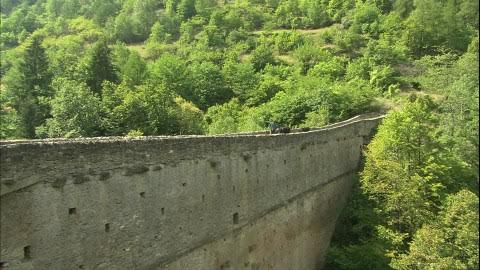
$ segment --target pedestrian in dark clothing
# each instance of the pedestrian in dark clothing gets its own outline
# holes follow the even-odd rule
[[[270,131],[270,133],[273,134],[278,133],[279,126],[278,125],[278,124],[272,121],[272,123],[271,121],[269,125]]]
[[[285,126],[281,126],[276,123],[277,122],[271,121],[269,125],[270,129],[270,134],[286,133],[290,133],[291,129],[289,127]]]

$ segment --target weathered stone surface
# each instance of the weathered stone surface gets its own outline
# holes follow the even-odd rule
[[[140,164],[136,164],[138,165],[129,166],[125,167],[125,169],[123,175],[128,176],[130,176],[136,174],[141,174],[146,172],[150,170],[149,169],[147,166]]]
[[[99,179],[100,181],[104,181],[110,178],[111,177],[111,173],[109,172],[101,172],[99,175]]]
[[[0,258],[10,263],[10,269],[60,270],[69,269],[277,269],[314,269],[321,266],[337,216],[349,191],[351,174],[356,171],[364,141],[382,118],[361,119],[357,118],[322,129],[312,129],[308,132],[270,135],[262,133],[215,136],[148,137],[135,139],[117,138],[103,138],[68,140],[9,141],[0,143],[0,248]]]
[[[62,176],[64,177],[57,177],[52,183],[52,187],[56,188],[60,188],[64,186],[66,184],[67,178],[67,177]]]

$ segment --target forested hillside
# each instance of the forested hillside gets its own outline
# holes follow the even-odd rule
[[[326,269],[478,269],[478,205],[479,39],[479,2],[475,0],[120,0],[1,0],[1,48],[0,139],[29,138],[198,134],[213,134],[263,130],[272,122],[291,127],[320,127],[367,111],[390,112],[366,152],[366,160],[352,199],[343,215],[328,257]]]
[[[319,126],[369,111],[396,107],[412,88],[418,90],[427,86],[421,83],[418,76],[431,71],[439,64],[448,65],[467,51],[468,44],[474,52],[478,35],[478,2],[473,0],[453,1],[394,1],[282,0],[219,2],[212,0],[2,0],[1,43],[1,64],[2,86],[1,96],[2,138],[76,137],[81,136],[225,133],[265,129],[271,121],[290,126]],[[445,90],[443,86],[431,89],[433,93]]]

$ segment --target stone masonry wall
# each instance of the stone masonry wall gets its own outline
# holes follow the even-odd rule
[[[365,119],[357,118],[325,128],[307,132],[284,134],[244,134],[216,136],[149,137],[133,139],[117,138],[35,141],[9,141],[0,143],[0,259],[9,262],[11,269],[25,270],[106,269],[281,269],[316,269],[321,266],[338,214],[348,194],[351,176],[357,169],[364,140],[381,121],[381,117]]]

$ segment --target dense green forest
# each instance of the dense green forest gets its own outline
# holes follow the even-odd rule
[[[30,138],[199,134],[214,134],[265,130],[271,122],[290,127],[318,127],[366,112],[389,112],[366,151],[363,169],[356,182],[351,200],[341,217],[327,259],[326,269],[478,269],[478,207],[479,39],[479,4],[477,0],[128,0],[1,0],[0,48],[1,52],[0,139]]]

